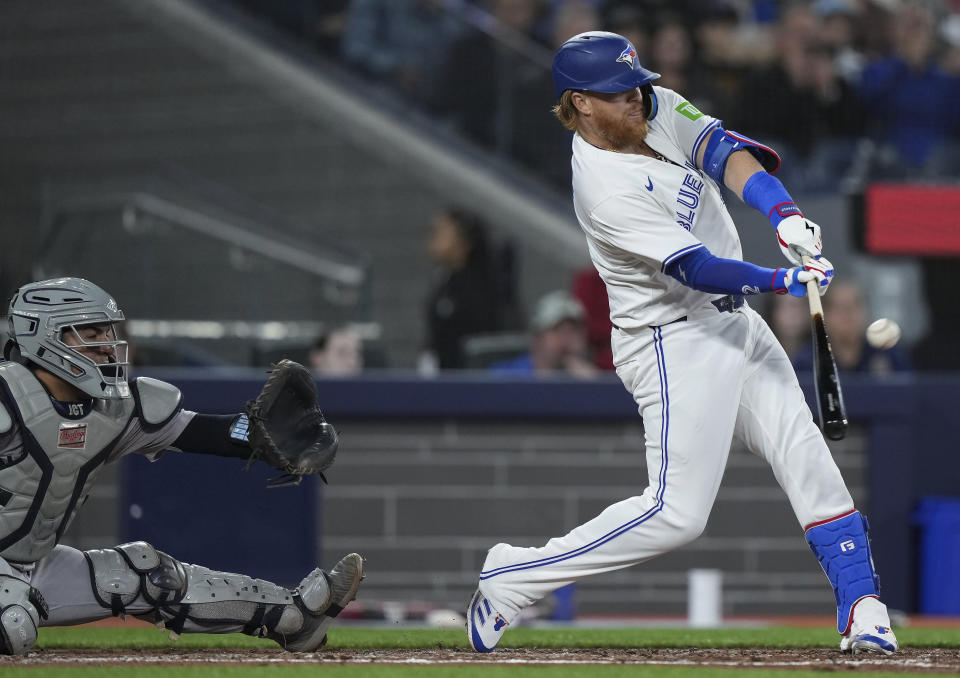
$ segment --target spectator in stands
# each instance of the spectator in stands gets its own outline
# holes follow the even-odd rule
[[[884,350],[873,348],[865,339],[868,313],[862,290],[857,284],[847,281],[839,280],[831,284],[830,292],[823,297],[824,320],[828,328],[830,340],[837,366],[841,371],[862,372],[876,374],[884,374],[908,369],[910,365],[900,347]],[[801,349],[794,359],[794,366],[799,371],[811,371],[813,367],[813,351],[809,341],[807,346]]]
[[[497,314],[499,305],[497,279],[493,276],[486,223],[477,215],[459,207],[449,207],[437,214],[432,222],[428,245],[430,256],[437,264],[436,281],[429,294],[426,308],[428,349],[440,369],[464,368],[466,364],[461,341],[468,335],[498,330]]]
[[[711,109],[716,116],[726,118],[734,105],[740,101],[743,89],[743,81],[749,64],[766,57],[764,45],[755,45],[752,57],[743,47],[739,35],[739,17],[734,7],[726,2],[711,2],[709,8],[700,15],[695,31],[697,61],[702,79],[712,85],[711,99],[716,108]]]
[[[509,149],[511,157],[527,168],[534,171],[564,193],[569,192],[572,179],[569,155],[572,134],[558,125],[547,124],[547,113],[544,109],[543,102],[552,100],[554,96],[552,77],[548,69],[544,68],[539,70],[526,87],[515,92],[516,104],[512,110],[512,142]],[[594,6],[585,0],[562,0],[555,6],[549,25],[552,48],[558,48],[571,37],[583,32],[600,29],[600,17]]]
[[[831,53],[818,41],[816,34],[816,18],[808,8],[796,6],[790,10],[780,25],[779,58],[773,65],[753,72],[745,83],[745,93],[738,111],[732,116],[736,121],[735,128],[751,129],[760,140],[770,143],[785,159],[783,171],[792,173],[785,180],[805,190],[834,190],[852,161],[855,137],[860,133],[864,114],[854,91],[834,70]],[[796,124],[797,119],[803,120],[803,124]]]
[[[612,324],[610,319],[609,300],[606,287],[595,268],[591,266],[580,271],[574,276],[571,292],[584,308],[588,347],[594,365],[603,370],[614,370],[611,343]]]
[[[585,313],[579,301],[566,291],[556,290],[542,297],[535,306],[529,322],[530,350],[521,356],[494,364],[491,369],[495,373],[533,374],[542,376],[564,374],[585,378],[594,376],[598,371],[588,358],[586,327],[584,323]]]
[[[685,24],[676,16],[666,15],[658,18],[651,42],[650,57],[650,69],[661,74],[657,85],[686,93],[695,91],[694,83],[690,82],[692,66],[692,41]]]
[[[537,88],[543,75],[541,65],[534,63],[524,51],[537,50],[538,46],[534,41],[533,30],[544,8],[543,0],[491,0],[489,6],[491,13],[490,33],[473,29],[455,41],[443,62],[438,84],[430,103],[433,112],[450,120],[458,130],[474,142],[507,156],[513,146],[515,110],[520,95],[532,87]]]
[[[538,73],[519,52],[490,34],[471,29],[454,43],[444,61],[435,95],[429,103],[434,112],[450,120],[461,133],[485,148],[507,150],[510,140],[509,118],[515,95],[528,83],[535,79]],[[536,0],[494,0],[491,6],[492,18],[497,31],[521,43],[530,41],[533,28],[540,11],[540,3]]]
[[[355,327],[349,325],[341,325],[321,334],[314,343],[309,352],[309,366],[317,376],[346,377],[358,374],[363,370],[364,362],[361,338]]]
[[[460,32],[460,24],[452,14],[444,9],[441,0],[351,0],[347,16],[346,29],[341,42],[342,55],[345,61],[412,100],[423,103],[434,95],[432,90],[451,44]]]
[[[932,12],[925,3],[912,2],[904,5],[896,15],[893,25],[894,53],[867,65],[863,71],[859,91],[868,108],[868,118],[872,124],[872,133],[884,152],[878,156],[874,174],[879,178],[915,177],[920,168],[930,175],[956,173],[960,167],[957,163],[956,153],[960,123],[960,78],[945,72],[937,62],[934,19]]]
[[[864,15],[854,0],[817,0],[813,5],[814,11],[819,18],[820,26],[818,33],[821,44],[831,53],[834,70],[839,77],[852,86],[858,83],[867,59],[857,44],[857,22],[862,21]]]

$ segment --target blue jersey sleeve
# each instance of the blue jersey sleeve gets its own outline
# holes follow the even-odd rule
[[[687,286],[702,292],[721,294],[757,294],[765,292],[785,292],[784,282],[785,268],[770,269],[742,261],[717,257],[703,246],[674,260],[665,268],[665,272]]]

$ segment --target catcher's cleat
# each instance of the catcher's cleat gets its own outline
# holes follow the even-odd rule
[[[493,608],[489,602],[478,589],[471,600],[467,613],[467,634],[469,642],[475,651],[484,653],[494,651],[509,623]]]
[[[889,618],[885,607],[876,598],[869,598],[860,601],[854,608],[853,619],[849,633],[842,638],[840,645],[841,651],[850,652],[856,655],[862,652],[881,653],[885,655],[891,655],[899,650],[898,642],[889,624]]]
[[[286,635],[273,631],[266,635],[277,642],[285,649],[292,652],[310,652],[320,649],[327,642],[326,634],[335,617],[356,597],[360,582],[365,576],[363,558],[355,552],[342,558],[329,573],[317,568],[304,578],[293,592],[294,603],[303,616],[303,622],[299,631]]]

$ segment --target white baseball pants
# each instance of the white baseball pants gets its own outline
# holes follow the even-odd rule
[[[747,305],[735,312],[718,312],[711,304],[680,321],[659,327],[631,331],[613,330],[612,347],[618,375],[637,402],[644,424],[649,486],[640,494],[611,505],[595,518],[538,548],[517,547],[502,543],[490,548],[480,576],[480,590],[509,623],[523,609],[560,587],[585,577],[635,565],[688,543],[703,532],[716,497],[734,436],[772,466],[777,480],[786,493],[801,527],[852,510],[853,501],[818,427],[814,422],[788,357],[763,319]]]

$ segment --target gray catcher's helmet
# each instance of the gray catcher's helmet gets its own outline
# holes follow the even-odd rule
[[[17,350],[21,358],[41,367],[93,397],[111,399],[126,398],[131,396],[127,382],[128,357],[127,342],[119,339],[117,323],[125,318],[114,299],[98,286],[84,279],[70,277],[35,282],[22,286],[11,299],[8,319],[11,341],[3,352],[8,358]],[[103,340],[85,341],[79,330],[89,325],[104,325],[106,330]],[[97,353],[103,362],[98,362],[81,351]],[[64,342],[69,336],[73,345]]]

